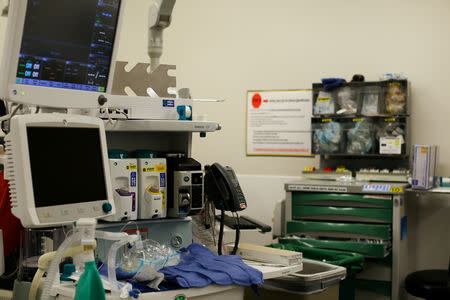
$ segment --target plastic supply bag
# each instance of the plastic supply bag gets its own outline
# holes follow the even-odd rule
[[[393,80],[406,80],[407,78],[407,76],[402,72],[398,73],[386,73],[382,75],[379,77],[380,81]]]
[[[164,278],[164,274],[156,272],[166,266],[172,266],[177,265],[180,261],[180,254],[167,245],[164,245],[152,240],[140,240],[131,244],[126,254],[122,257],[121,261],[117,267],[118,267],[120,271],[133,274],[133,279],[139,282],[144,282],[150,287],[156,289]]]
[[[332,121],[333,122],[326,123],[322,128],[314,130],[313,141],[314,153],[335,153],[339,152],[340,148],[340,144],[342,136],[342,129],[340,124],[336,122]]]
[[[354,127],[347,131],[347,136],[348,140],[347,141],[347,153],[352,154],[364,154],[368,153],[372,150],[374,142],[374,138],[372,132],[372,123],[368,120],[362,120],[364,121],[359,121],[355,123]]]
[[[340,108],[337,112],[337,114],[356,114],[357,112],[357,107],[358,107],[356,99],[356,94],[349,86],[341,88],[340,89],[337,94],[338,103]]]
[[[404,143],[404,136],[405,132],[403,128],[401,126],[399,122],[390,122],[388,123],[382,124],[378,127],[376,136],[378,140],[383,137],[397,137],[401,139],[402,143]]]
[[[378,104],[379,106],[378,98],[378,94],[374,93],[366,93],[365,95],[364,93],[361,111],[362,114],[378,114]]]
[[[332,93],[323,91],[319,91],[319,92],[318,96],[314,105],[314,109],[313,113],[316,115],[329,114],[334,114],[335,112],[335,102]]]
[[[406,94],[401,87],[401,86],[394,85],[389,87],[388,93],[385,100],[386,111],[391,114],[402,114],[406,112]]]
[[[156,271],[157,271],[165,266],[176,265],[180,259],[180,254],[167,245],[161,244],[153,240],[147,239],[149,240],[138,241],[130,245],[131,247],[122,258],[119,266],[118,267],[125,271],[137,272],[145,263],[150,266]]]

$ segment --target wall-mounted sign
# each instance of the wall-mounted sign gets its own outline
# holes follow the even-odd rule
[[[265,91],[247,91],[247,155],[264,155],[287,156],[307,156],[311,155],[311,126],[312,104],[312,90],[269,90]]]

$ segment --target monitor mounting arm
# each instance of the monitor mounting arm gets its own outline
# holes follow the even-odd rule
[[[163,44],[163,30],[169,26],[171,22],[171,16],[173,8],[175,4],[176,0],[154,0],[150,6],[149,13],[149,26],[148,49],[148,53],[150,57],[150,67],[152,73],[159,65],[159,60],[162,54]]]

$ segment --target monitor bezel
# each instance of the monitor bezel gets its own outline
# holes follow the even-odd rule
[[[17,103],[43,107],[66,108],[97,108],[101,107],[98,101],[99,96],[110,96],[112,87],[119,42],[123,22],[124,10],[128,0],[121,0],[116,31],[107,85],[105,92],[97,92],[51,87],[35,86],[16,83],[16,76],[27,6],[29,0],[12,0],[10,4],[7,26],[3,50],[1,69],[7,71],[0,81],[0,97],[5,100]]]
[[[13,180],[17,201],[16,205],[11,206],[13,214],[21,220],[23,226],[27,228],[57,226],[71,223],[80,217],[63,219],[61,218],[66,218],[59,212],[80,212],[80,209],[85,209],[84,213],[80,213],[82,217],[101,218],[113,215],[115,211],[112,189],[107,151],[106,136],[103,121],[97,118],[86,116],[52,113],[54,114],[40,114],[22,115],[16,116],[11,119],[11,132],[9,133],[11,142],[11,149],[5,149],[13,155],[14,169],[14,180]],[[99,133],[107,199],[100,199],[96,201],[81,202],[51,206],[40,207],[36,207],[34,196],[32,180],[32,174],[29,151],[27,127],[91,128],[97,128]],[[106,203],[110,203],[112,208],[111,212],[104,212],[101,207]],[[47,222],[43,221],[43,213],[49,213],[54,215]],[[62,171],[55,168],[56,173]],[[80,147],[83,145],[80,141]]]

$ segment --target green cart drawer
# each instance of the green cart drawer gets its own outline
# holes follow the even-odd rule
[[[337,207],[313,206],[292,206],[292,219],[316,220],[339,221],[367,222],[392,223],[392,209],[368,208]]]
[[[362,207],[385,208],[392,208],[392,197],[389,195],[373,195],[351,194],[342,194],[320,193],[312,193],[296,192],[292,192],[292,202],[293,206],[300,205],[330,206]]]
[[[303,221],[287,221],[287,234],[299,234],[312,235],[324,237],[353,238],[362,238],[375,239],[390,240],[390,225],[361,224],[357,223],[340,223]]]
[[[281,244],[291,244],[305,246],[305,245],[314,247],[315,248],[346,251],[358,253],[363,255],[372,257],[377,258],[384,258],[390,254],[390,246],[382,244],[368,243],[359,242],[343,241],[329,240],[325,240],[303,239],[281,238],[280,241]]]

